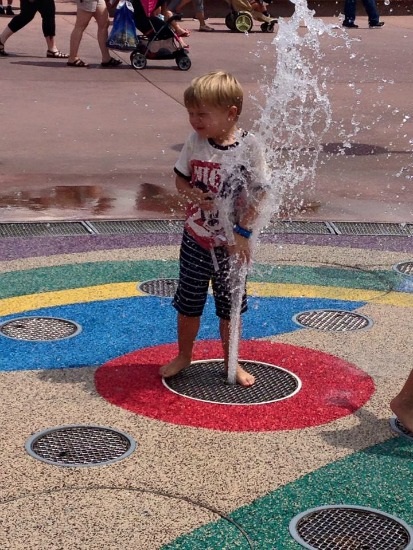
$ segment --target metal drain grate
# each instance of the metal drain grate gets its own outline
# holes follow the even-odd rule
[[[289,529],[291,534],[296,541],[307,549],[318,550],[409,550],[413,549],[412,540],[412,530],[404,521],[381,511],[359,506],[343,506],[327,506],[311,509],[295,517],[290,523]]]
[[[256,377],[256,381],[253,386],[246,388],[239,385],[227,385],[223,359],[212,359],[193,362],[189,368],[185,369],[173,377],[162,380],[164,385],[173,392],[192,399],[213,403],[246,405],[263,404],[281,400],[290,397],[299,391],[301,387],[301,380],[295,375],[277,366],[259,362],[249,361],[240,361],[241,366]]]
[[[183,227],[183,221],[177,220],[117,220],[113,221],[88,221],[87,223],[95,234],[118,234],[165,233],[182,233]]]
[[[290,222],[281,220],[271,222],[268,226],[263,229],[262,234],[289,234],[287,233],[296,234],[335,234],[327,223],[323,222],[306,222],[294,221]]]
[[[409,276],[413,276],[413,261],[405,261],[407,262],[402,262],[397,264],[393,266],[393,269],[397,272],[403,275]]]
[[[0,237],[13,237],[44,236],[62,236],[85,235],[90,235],[90,232],[83,222],[51,222],[47,223],[0,223]]]
[[[413,432],[412,432],[405,427],[399,420],[396,416],[393,416],[390,420],[390,424],[392,431],[399,435],[403,436],[407,438],[412,441],[413,441]]]
[[[138,285],[138,289],[143,292],[152,295],[164,297],[174,297],[175,293],[178,286],[178,279],[167,278],[161,279],[157,279],[146,281]]]
[[[117,430],[100,426],[72,425],[52,428],[36,433],[28,439],[25,445],[26,451],[34,458],[50,464],[62,466],[89,466],[109,464],[125,458],[134,451],[136,444],[130,436]]]
[[[48,317],[21,317],[4,323],[0,325],[0,334],[9,338],[25,341],[51,341],[64,339],[73,337],[81,332],[81,327],[75,322],[63,319]]]
[[[293,321],[305,328],[311,328],[324,331],[342,332],[349,331],[366,329],[371,327],[373,323],[369,318],[360,314],[341,310],[336,310],[326,309],[324,310],[312,310],[300,312],[293,317]]]
[[[402,224],[388,223],[340,222],[330,222],[333,229],[338,235],[364,235],[375,236],[379,235],[384,236],[392,236],[396,235],[401,236],[408,236],[409,233],[406,227]]]

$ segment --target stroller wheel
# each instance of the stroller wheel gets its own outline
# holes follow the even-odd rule
[[[145,56],[141,53],[135,51],[131,53],[130,58],[131,63],[132,67],[138,70],[144,69],[145,68],[147,64],[147,60]]]
[[[176,58],[176,63],[178,67],[181,71],[186,71],[190,69],[192,64],[190,58],[185,54],[181,55]]]
[[[253,25],[253,20],[251,16],[248,12],[239,12],[235,20],[235,29],[239,32],[246,33],[250,31],[252,29]]]
[[[226,17],[225,19],[225,23],[228,29],[232,30],[230,31],[234,31],[236,30],[235,21],[236,15],[234,12],[230,12]]]

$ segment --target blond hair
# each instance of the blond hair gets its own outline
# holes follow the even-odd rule
[[[241,86],[237,79],[232,75],[223,71],[215,71],[193,79],[190,85],[184,92],[184,103],[186,108],[195,107],[199,107],[206,104],[212,106],[226,108],[233,106],[237,106],[237,114],[240,115],[242,109],[243,97],[243,91]]]

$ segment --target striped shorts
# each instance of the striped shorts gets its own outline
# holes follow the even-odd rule
[[[185,230],[184,232],[180,252],[180,271],[178,287],[172,304],[180,314],[190,317],[201,317],[207,299],[209,283],[211,281],[217,317],[230,321],[231,305],[230,265],[228,252],[225,246],[213,248],[219,269],[215,269],[211,252],[201,247]],[[247,301],[245,287],[242,300],[241,313],[247,311]]]

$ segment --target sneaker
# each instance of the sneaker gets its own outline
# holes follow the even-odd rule
[[[343,21],[342,26],[348,28],[359,28],[359,26],[353,22],[347,21]]]
[[[369,28],[380,28],[384,26],[384,22],[382,22],[378,21],[380,22],[370,23],[369,24]]]
[[[6,15],[10,16],[14,16],[15,15],[13,11],[11,6],[9,5],[8,5],[5,10]]]

